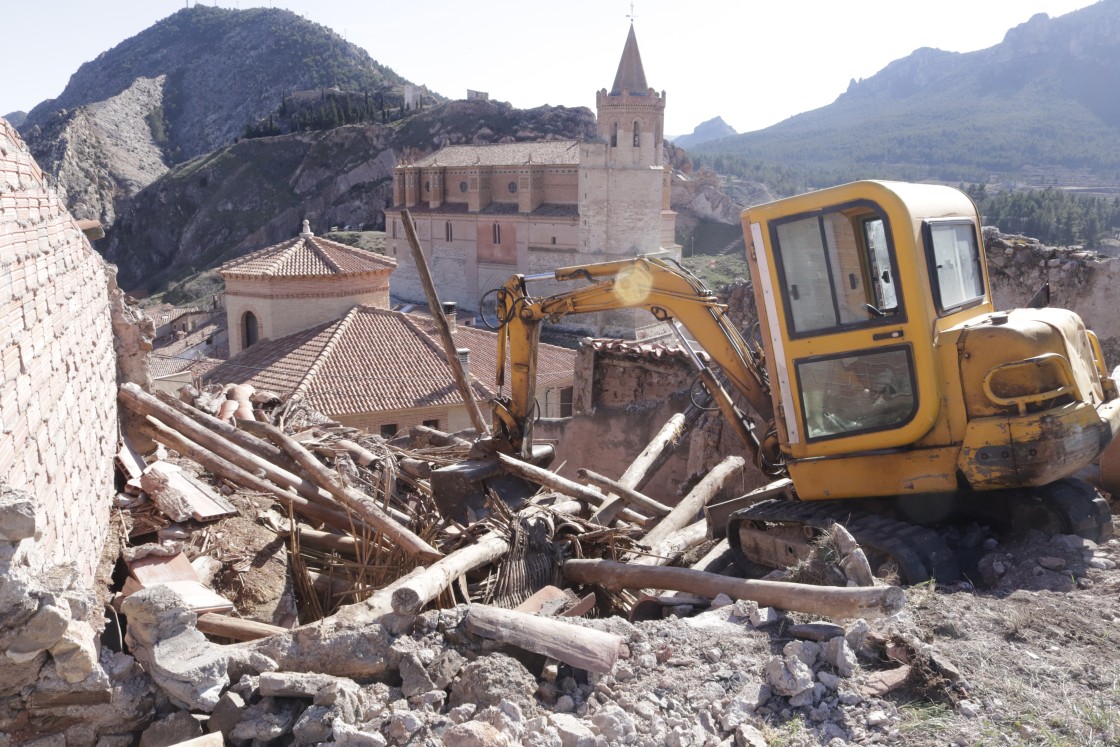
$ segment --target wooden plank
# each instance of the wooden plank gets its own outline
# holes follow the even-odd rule
[[[237,509],[202,482],[185,473],[178,466],[160,461],[152,464],[145,471],[145,475],[158,475],[166,485],[170,495],[174,496],[175,505],[167,505],[160,495],[149,492],[150,497],[173,520],[182,521],[188,515],[198,521],[211,521],[238,514]],[[185,500],[186,505],[178,505]]]
[[[200,582],[200,578],[184,553],[180,553],[171,556],[151,555],[126,563],[131,573],[143,586],[148,587],[156,584],[177,581],[193,581]]]
[[[268,636],[288,632],[286,628],[255,621],[213,613],[205,613],[198,616],[196,624],[197,629],[203,633],[239,641],[257,640]]]

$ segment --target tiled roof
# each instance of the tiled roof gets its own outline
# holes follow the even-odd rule
[[[686,352],[680,345],[657,342],[644,342],[629,340],[606,338],[595,338],[589,342],[595,351],[635,360],[642,359],[650,360],[671,359],[690,360]],[[710,360],[709,354],[697,345],[696,351],[701,360]]]
[[[160,336],[153,340],[153,347],[150,362],[152,376],[158,378],[176,373],[193,366],[201,359],[196,356],[190,356],[189,352],[203,345],[209,339],[218,335],[226,329],[227,323],[224,311],[215,311],[212,316],[189,333],[181,337],[173,333]],[[229,357],[228,339],[223,337],[219,343],[205,350],[207,359],[224,359]]]
[[[344,317],[280,339],[261,341],[211,371],[206,378],[215,383],[249,383],[260,389],[271,389],[286,397],[300,392],[318,410],[331,416],[411,409],[417,407],[459,405],[462,401],[430,318],[418,317],[382,309],[358,305]],[[477,397],[483,402],[492,399],[497,335],[487,331],[460,326],[455,334],[459,346],[471,349],[470,366]],[[542,344],[540,382],[546,383],[571,377],[576,352]]]
[[[296,238],[268,248],[262,249],[226,263],[219,268],[222,275],[297,277],[361,274],[374,272],[388,274],[396,267],[396,261],[387,257],[315,236],[302,234]]]
[[[493,389],[497,360],[497,333],[484,328],[457,325],[454,335],[458,347],[470,349],[471,366],[475,376],[486,376],[486,384]],[[538,345],[537,368],[538,388],[567,382],[572,379],[575,365],[576,351],[558,346],[544,343]],[[427,314],[415,314],[417,325],[438,342],[439,335],[434,323]]]
[[[455,145],[446,147],[412,164],[421,167],[458,167],[478,165],[493,166],[536,164],[549,165],[578,165],[580,155],[579,142],[574,140],[543,141],[479,145]]]

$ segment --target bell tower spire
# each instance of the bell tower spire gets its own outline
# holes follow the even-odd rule
[[[602,88],[597,95],[597,134],[608,143],[610,162],[620,165],[645,166],[660,166],[662,162],[662,148],[665,99],[664,91],[659,94],[648,85],[637,41],[631,11],[631,23],[612,87],[609,92]]]

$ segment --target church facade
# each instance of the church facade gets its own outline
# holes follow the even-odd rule
[[[464,309],[478,311],[485,305],[487,293],[516,273],[537,274],[568,266],[602,262],[666,251],[679,258],[680,246],[675,243],[675,214],[669,207],[669,169],[663,162],[663,128],[666,97],[647,85],[634,31],[631,26],[612,88],[597,93],[597,138],[589,141],[551,141],[446,147],[413,163],[398,165],[394,170],[394,205],[386,211],[387,254],[399,264],[392,276],[392,295],[404,301],[426,302],[401,220],[404,209],[410,214],[441,300],[454,300]],[[570,319],[565,327],[603,336],[634,338],[662,328],[646,312],[628,310]],[[529,291],[539,296],[571,289],[571,283],[538,282]]]

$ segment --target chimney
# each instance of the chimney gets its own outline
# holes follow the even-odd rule
[[[467,348],[456,348],[456,354],[464,374],[465,379],[469,382],[471,380],[470,365],[470,350]]]
[[[447,322],[449,329],[453,332],[456,330],[457,324],[456,316],[457,304],[453,301],[446,301],[441,304],[443,314]]]

